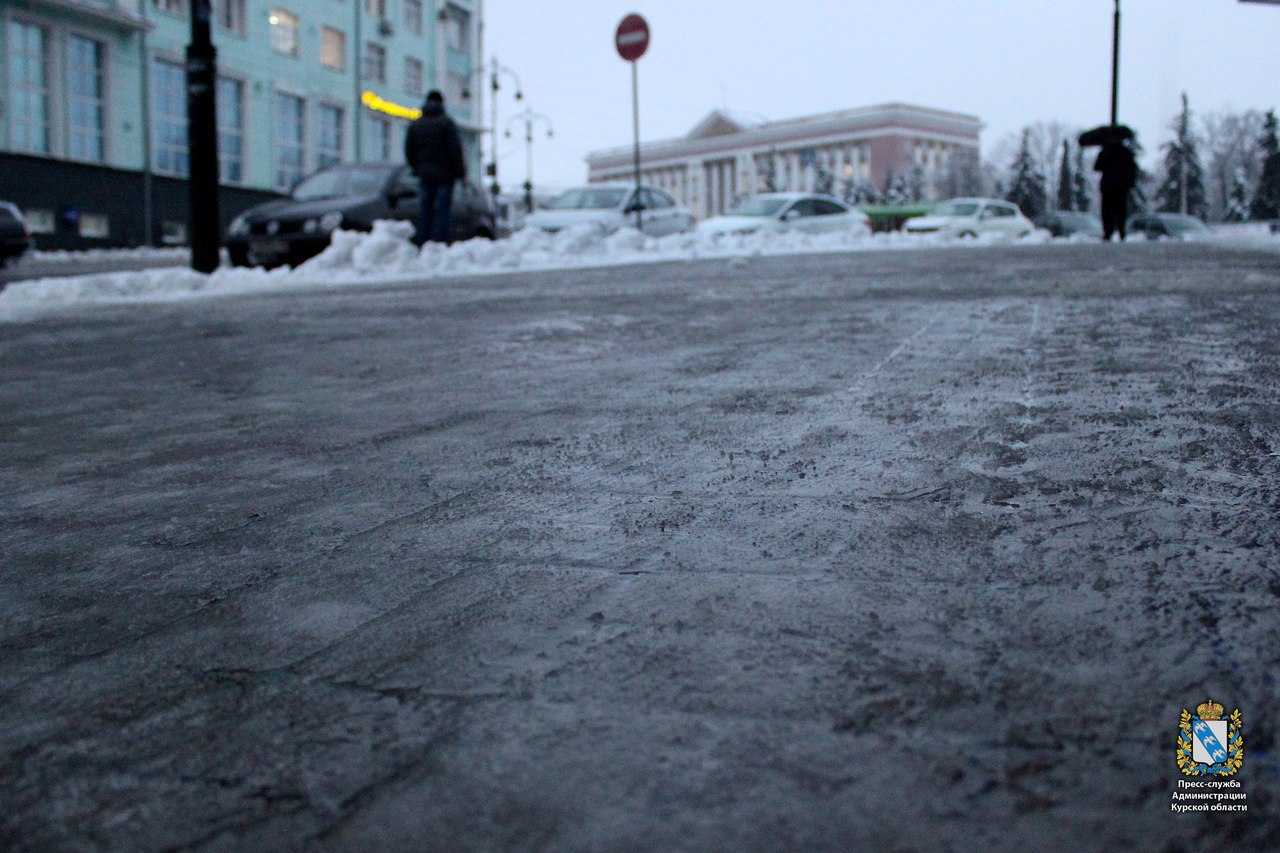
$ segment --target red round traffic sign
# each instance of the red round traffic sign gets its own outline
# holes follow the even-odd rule
[[[615,45],[620,56],[626,61],[635,62],[646,52],[649,42],[649,28],[644,18],[637,14],[629,14],[622,20],[617,29],[615,37]]]

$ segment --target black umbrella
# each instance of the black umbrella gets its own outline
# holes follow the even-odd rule
[[[1082,132],[1078,138],[1079,145],[1084,147],[1105,145],[1110,142],[1120,142],[1134,139],[1135,133],[1130,127],[1121,124],[1099,126]]]

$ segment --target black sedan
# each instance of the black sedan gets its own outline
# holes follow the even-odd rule
[[[4,266],[11,259],[22,255],[30,249],[32,244],[30,231],[23,216],[16,206],[6,201],[0,201],[0,267]]]
[[[1103,230],[1101,220],[1095,215],[1085,212],[1060,210],[1047,214],[1037,222],[1037,227],[1048,230],[1053,237],[1069,237],[1077,235],[1093,238],[1101,238]]]
[[[301,180],[289,198],[257,205],[236,217],[229,225],[224,242],[232,264],[270,267],[299,264],[318,254],[329,245],[331,234],[338,229],[370,231],[375,220],[405,220],[416,224],[419,216],[419,184],[407,166],[393,163],[359,163],[332,166]],[[453,241],[479,237],[493,239],[497,232],[493,207],[488,195],[472,184],[455,185],[451,221]]]

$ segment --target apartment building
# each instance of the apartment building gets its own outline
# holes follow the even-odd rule
[[[0,197],[15,203],[26,213],[41,249],[186,243],[188,155],[185,53],[190,37],[190,0],[0,0],[0,41],[5,48],[0,69]],[[480,173],[480,87],[473,78],[480,68],[483,0],[213,0],[213,39],[218,52],[217,100],[221,211],[224,223],[247,206],[288,191],[302,175],[335,162],[400,159],[404,130],[430,88],[441,89],[462,132],[474,175]]]

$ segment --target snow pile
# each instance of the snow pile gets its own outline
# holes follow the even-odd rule
[[[11,284],[0,292],[0,321],[21,320],[78,306],[179,300],[190,298],[321,287],[340,287],[470,275],[713,258],[742,258],[793,253],[852,252],[950,246],[982,246],[1015,240],[997,235],[959,241],[935,234],[911,235],[899,232],[870,235],[858,232],[812,234],[799,231],[760,231],[752,234],[718,236],[688,232],[653,239],[629,227],[608,235],[595,225],[582,225],[552,233],[527,228],[501,241],[474,240],[452,245],[428,244],[420,250],[411,243],[412,227],[408,222],[377,222],[370,233],[336,230],[327,250],[295,269],[266,270],[223,267],[209,276],[176,267],[43,279]],[[1038,244],[1052,242],[1047,232],[1041,231],[1015,242]]]

